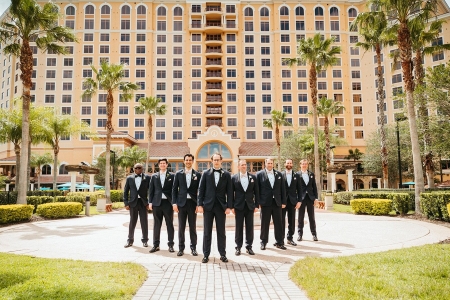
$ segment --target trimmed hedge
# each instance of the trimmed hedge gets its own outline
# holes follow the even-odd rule
[[[15,204],[11,205],[1,205],[0,208],[0,224],[3,224],[28,220],[32,217],[34,206],[32,205],[20,205]]]
[[[67,197],[65,196],[56,196],[55,198],[55,202],[67,202]]]
[[[353,192],[337,192],[339,193],[335,193],[333,197],[333,202],[337,204],[339,204],[350,205],[350,201],[353,200]]]
[[[72,217],[78,215],[82,211],[83,207],[81,203],[75,202],[66,202],[64,203],[52,203],[42,204],[38,206],[37,210],[37,214],[43,217],[48,218],[63,218]]]
[[[15,204],[17,203],[18,193],[17,191],[10,191],[9,194],[9,202],[8,199],[8,192],[4,191],[1,191],[0,194],[0,205],[6,205]]]
[[[388,194],[388,199],[392,200],[393,205],[393,209],[397,212],[401,214],[407,214],[410,209],[411,211],[411,204],[410,195],[407,193],[391,193],[393,194]]]
[[[448,203],[447,205],[447,209],[449,216],[450,214],[450,203]]]
[[[119,209],[124,208],[124,203],[122,202],[115,202],[113,203],[112,204],[112,209]]]
[[[97,199],[105,197],[104,196],[105,191],[98,191],[96,192],[69,192],[66,196],[66,201],[69,202],[76,202],[80,203],[84,205],[85,204],[86,196],[90,195],[90,205],[92,206],[96,206],[97,204]]]
[[[392,200],[380,199],[369,199],[355,199],[350,201],[351,207],[355,214],[359,214],[380,215],[388,215],[392,210]]]
[[[116,202],[123,202],[123,190],[111,190],[110,193],[111,202],[115,203]]]
[[[415,198],[414,191],[404,191],[400,193],[387,191],[384,190],[378,191],[375,190],[366,192],[361,192],[359,189],[358,191],[348,192],[339,192],[334,195],[334,203],[340,204],[344,204],[349,205],[352,199],[388,199],[393,200],[393,207],[398,213],[405,214],[410,210],[414,210],[415,206]],[[397,189],[392,191],[402,191]]]
[[[52,196],[27,196],[27,204],[32,205],[35,207],[33,213],[35,213],[37,209],[38,205],[48,203],[52,203],[54,199]]]
[[[421,205],[421,209],[424,215],[429,219],[450,221],[449,210],[448,212],[447,206],[450,202],[450,192],[441,192],[421,193],[421,199],[420,203]]]
[[[36,190],[32,191],[27,191],[27,196],[49,196],[53,197],[58,196],[63,196],[64,194],[64,192],[59,190],[47,190],[45,191]]]

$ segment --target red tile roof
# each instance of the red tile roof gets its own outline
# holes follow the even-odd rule
[[[190,149],[186,142],[152,142],[150,146],[150,157],[153,158],[170,157],[174,157],[183,158],[185,154],[190,153]],[[138,143],[137,146],[146,150],[148,145],[147,143]]]
[[[69,182],[71,182],[71,176],[69,175],[58,175],[57,178],[57,184],[61,184]],[[53,183],[53,175],[41,175],[40,178],[40,183],[43,184]],[[83,181],[83,177],[81,176],[77,176],[76,178],[76,182],[78,183],[82,183]],[[37,183],[37,177],[34,177],[35,183]]]
[[[11,156],[9,157],[0,159],[0,161],[9,161],[7,162],[11,161],[15,162],[16,160],[16,156]]]
[[[242,156],[260,156],[264,157],[273,155],[276,144],[273,142],[242,142],[240,147],[239,148],[239,155]]]

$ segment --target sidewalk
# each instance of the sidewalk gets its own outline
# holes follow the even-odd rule
[[[0,252],[5,252],[51,258],[63,258],[96,261],[128,261],[138,263],[146,267],[149,272],[149,277],[137,294],[134,299],[294,299],[307,299],[306,295],[288,278],[288,270],[296,260],[309,256],[328,257],[383,251],[434,243],[450,238],[450,228],[408,219],[388,217],[365,216],[317,211],[316,218],[319,242],[313,242],[306,223],[304,240],[295,247],[287,245],[288,250],[279,250],[272,246],[274,239],[272,230],[266,252],[259,249],[259,229],[255,230],[254,256],[247,255],[244,250],[241,256],[234,256],[234,227],[227,226],[227,255],[229,263],[220,262],[216,242],[216,237],[213,233],[212,251],[209,264],[202,264],[202,223],[198,223],[198,251],[200,256],[194,257],[186,250],[184,256],[177,258],[176,253],[169,253],[167,248],[167,235],[163,225],[161,251],[154,254],[148,253],[152,239],[152,229],[149,233],[149,248],[143,248],[139,239],[141,235],[139,227],[136,231],[134,247],[123,248],[127,238],[129,217],[125,209],[103,215],[70,219],[29,223],[0,228]],[[177,250],[177,234],[176,230],[175,235],[175,249]],[[187,245],[189,244],[189,235],[186,231]]]

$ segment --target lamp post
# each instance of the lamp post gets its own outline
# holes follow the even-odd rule
[[[398,155],[398,163],[399,181],[399,187],[401,190],[402,186],[402,179],[401,160],[401,154],[400,141],[399,122],[408,119],[403,115],[398,115],[395,117],[396,123],[396,128]]]
[[[10,196],[10,186],[11,180],[8,179],[4,180],[4,181],[6,185],[5,188],[7,192],[7,201],[9,205],[10,203],[9,204]]]
[[[116,152],[112,150],[109,151],[113,154],[112,172],[112,183],[113,189],[115,189],[114,172],[115,164]]]

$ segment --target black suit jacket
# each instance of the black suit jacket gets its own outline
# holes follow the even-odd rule
[[[288,185],[286,171],[281,172],[285,181],[286,195],[286,200],[291,202],[291,204],[295,206],[299,201],[299,197],[301,192],[301,184],[299,174],[292,171],[291,170],[292,174],[291,183],[289,187]]]
[[[314,201],[316,199],[318,199],[318,193],[314,173],[308,171],[309,181],[307,185],[306,186],[305,182],[302,177],[301,172],[302,171],[300,171],[296,173],[299,175],[301,184],[300,187],[300,194],[299,201],[302,202],[306,199],[306,200],[310,199]]]
[[[211,211],[217,198],[224,210],[227,208],[233,208],[233,189],[231,180],[231,176],[229,172],[221,169],[221,174],[217,187],[215,184],[215,179],[214,175],[213,168],[204,171],[201,177],[199,189],[198,202],[198,206],[203,206],[206,211]]]
[[[234,200],[233,207],[239,210],[243,210],[246,204],[250,210],[254,210],[254,208],[259,206],[259,190],[256,176],[251,174],[247,172],[248,180],[248,186],[245,192],[243,188],[241,183],[240,172],[232,176],[233,189],[234,193]]]
[[[185,169],[182,169],[176,173],[174,177],[174,181],[172,191],[172,204],[175,204],[183,208],[186,204],[186,201],[192,201],[187,198],[188,193],[193,201],[197,202],[198,189],[201,177],[201,173],[196,171],[192,169],[191,178],[191,182],[189,188],[187,188],[187,184],[186,180]]]
[[[162,199],[162,194],[164,193],[169,201],[172,202],[172,190],[174,179],[174,174],[167,171],[166,173],[166,177],[164,182],[164,186],[161,186],[160,174],[159,172],[152,175],[151,180],[149,192],[149,202],[154,206],[160,206]]]
[[[256,175],[259,188],[259,204],[262,206],[272,206],[272,200],[275,198],[277,205],[280,206],[283,204],[286,204],[286,199],[285,184],[281,172],[274,170],[275,180],[273,189],[269,180],[265,169],[264,169],[256,173]]]
[[[148,205],[148,193],[150,182],[150,176],[143,174],[141,175],[143,176],[139,190],[137,188],[135,181],[135,174],[131,174],[126,179],[123,196],[124,205],[127,206],[135,207],[139,199],[143,202],[145,206]],[[140,195],[140,199],[139,198]]]

